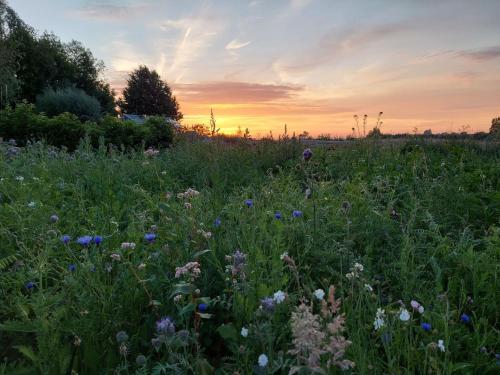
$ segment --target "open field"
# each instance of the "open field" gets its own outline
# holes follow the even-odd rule
[[[0,162],[0,374],[213,374],[278,374],[311,372],[361,374],[493,374],[499,371],[500,173],[500,150],[467,143],[444,142],[437,144],[410,142],[384,145],[364,140],[331,150],[323,147],[313,148],[310,160],[303,160],[303,146],[295,142],[259,142],[255,144],[181,143],[156,155],[92,148],[84,143],[72,154],[38,144],[19,149],[1,145]]]

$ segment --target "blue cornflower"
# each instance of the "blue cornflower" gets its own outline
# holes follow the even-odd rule
[[[466,324],[470,323],[471,319],[467,314],[463,313],[460,317],[461,322],[465,323]]]
[[[275,219],[280,220],[282,217],[282,215],[280,211],[276,211],[274,215]]]
[[[71,272],[75,272],[76,270],[76,266],[75,264],[71,264],[68,266],[68,270]]]
[[[86,236],[82,236],[78,238],[77,238],[76,242],[80,245],[85,246],[83,247],[88,247],[92,241],[92,236],[84,235]]]
[[[148,242],[150,243],[153,242],[156,238],[156,234],[152,233],[147,233],[144,235],[144,239]]]
[[[27,282],[25,285],[26,289],[30,290],[34,288],[35,287],[35,283],[34,283],[31,281]]]
[[[261,300],[261,306],[264,311],[269,312],[273,312],[275,308],[275,301],[273,297],[267,297]]]
[[[214,225],[215,227],[219,227],[221,224],[221,220],[218,216],[214,221]]]
[[[295,218],[303,216],[303,212],[299,210],[293,210],[292,215]]]
[[[311,150],[308,148],[303,151],[303,157],[305,161],[307,161],[311,158],[313,154]]]
[[[94,235],[93,242],[97,245],[98,245],[102,243],[103,239],[103,237],[98,235],[96,235],[95,237]]]
[[[164,317],[162,318],[156,322],[156,328],[158,333],[161,334],[171,334],[175,333],[175,325],[173,320],[169,317]]]
[[[254,201],[253,203],[253,199],[246,199],[245,201],[245,205],[250,208],[251,207],[253,207]]]
[[[55,223],[59,220],[59,217],[58,216],[54,214],[55,215],[51,215],[50,218],[50,222]]]
[[[204,303],[202,303],[198,305],[198,308],[199,312],[203,313],[207,311],[208,307],[208,305]]]
[[[117,342],[120,344],[127,341],[129,338],[128,333],[127,335],[126,331],[119,331],[118,333],[117,331],[116,338]]]
[[[71,238],[69,235],[65,235],[61,236],[60,240],[65,244],[68,244],[70,242]]]
[[[430,323],[425,323],[425,322],[421,324],[422,329],[427,332],[431,331],[432,327]]]

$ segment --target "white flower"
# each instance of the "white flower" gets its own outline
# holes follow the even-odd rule
[[[110,255],[110,258],[114,260],[119,261],[121,260],[121,258],[120,254],[114,253]]]
[[[378,308],[376,314],[375,319],[373,324],[375,330],[378,330],[385,325],[385,310]]]
[[[318,289],[313,292],[313,293],[316,299],[321,300],[324,298],[325,294],[324,290],[322,289]]]
[[[265,354],[261,354],[258,358],[258,363],[260,367],[266,367],[268,363],[268,358]]]
[[[438,341],[438,348],[442,351],[440,352],[445,352],[446,350],[444,343],[445,342],[441,339],[439,340]]]
[[[404,322],[408,321],[410,319],[410,315],[407,309],[403,308],[400,312],[399,319]]]
[[[424,308],[422,305],[420,305],[417,310],[419,310],[417,311],[421,314],[423,314],[425,309]]]
[[[274,301],[278,304],[282,303],[285,299],[286,297],[285,293],[283,291],[279,290],[280,291],[275,292],[273,297]]]
[[[280,259],[282,260],[286,257],[288,257],[288,252],[285,252],[280,255]]]
[[[366,291],[371,292],[373,292],[373,287],[371,285],[367,284],[364,285]]]
[[[121,249],[135,249],[136,245],[135,243],[131,242],[123,242],[121,245]]]
[[[355,275],[353,272],[350,272],[345,275],[347,279],[351,280],[352,279],[356,276]]]
[[[168,173],[166,171],[162,171],[161,173],[162,175],[166,175]]]
[[[30,201],[32,202],[29,202],[27,206],[30,208],[34,208],[36,207],[36,203],[34,201]]]
[[[22,176],[16,176],[15,178],[16,180],[21,182],[24,181],[24,177]]]
[[[245,338],[248,336],[248,329],[244,327],[242,327],[241,332],[241,336]]]
[[[143,270],[146,266],[146,264],[144,263],[140,263],[137,268],[140,270]]]
[[[364,266],[361,264],[356,262],[353,267],[354,269],[354,271],[363,272],[364,270]]]

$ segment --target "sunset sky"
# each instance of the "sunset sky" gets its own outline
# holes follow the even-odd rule
[[[208,123],[211,107],[223,132],[232,133],[240,126],[249,128],[252,135],[280,134],[286,122],[289,132],[340,135],[350,134],[354,124],[353,115],[368,114],[368,128],[373,127],[378,111],[384,111],[382,132],[412,132],[415,127],[419,132],[431,128],[433,132],[460,131],[468,125],[470,131],[487,131],[493,117],[500,116],[500,0],[385,0],[346,1],[336,0],[229,0],[223,1],[109,0],[8,0],[9,5],[28,23],[40,31],[52,31],[64,41],[79,40],[106,64],[105,77],[118,92],[125,86],[127,73],[141,64],[155,68],[173,89],[180,103],[186,124]]]

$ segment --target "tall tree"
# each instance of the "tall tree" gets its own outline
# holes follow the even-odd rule
[[[123,93],[123,98],[118,104],[123,113],[137,114],[142,115],[162,115],[170,117],[176,120],[180,120],[183,116],[179,109],[178,103],[170,88],[166,82],[162,81],[159,75],[155,70],[151,70],[145,66],[140,66],[131,73],[128,79],[126,88]]]

